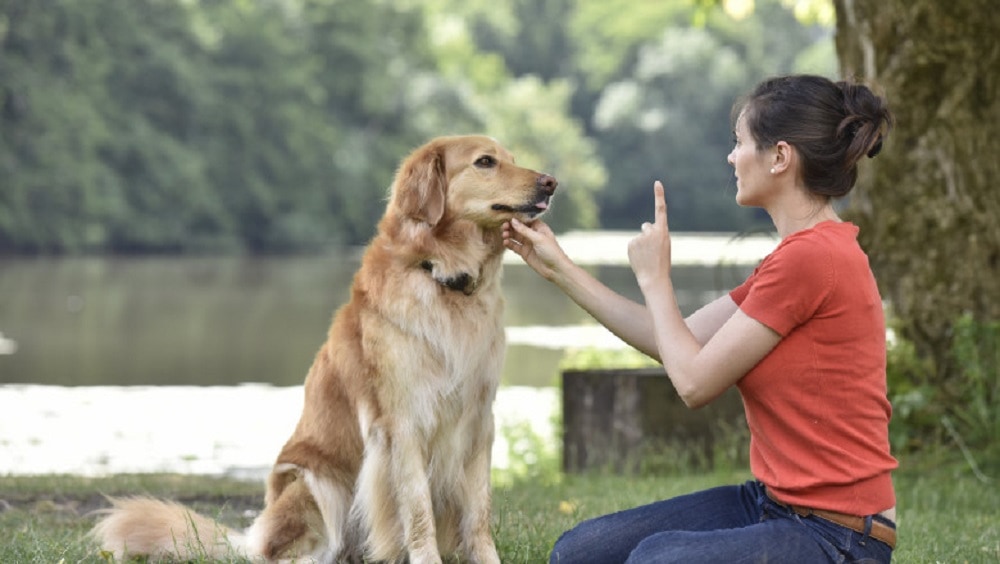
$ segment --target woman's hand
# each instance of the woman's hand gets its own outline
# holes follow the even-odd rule
[[[521,222],[515,218],[503,225],[502,233],[505,247],[513,251],[520,256],[527,264],[544,278],[551,281],[555,278],[562,265],[569,262],[569,259],[556,240],[554,233],[544,221],[536,220],[529,225]]]
[[[513,219],[502,226],[503,244],[519,255],[534,270],[547,280],[553,283],[571,299],[622,340],[656,359],[657,351],[650,315],[645,306],[621,295],[607,287],[586,270],[574,264],[559,245],[552,231],[544,222],[537,220],[528,225]]]
[[[654,223],[642,223],[640,234],[629,242],[628,249],[629,261],[641,290],[645,292],[647,288],[661,287],[669,282],[671,265],[671,247],[669,229],[667,219],[667,208],[664,195],[664,189],[661,181],[655,181],[654,186]]]

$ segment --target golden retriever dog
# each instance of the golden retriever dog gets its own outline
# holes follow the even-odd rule
[[[517,166],[511,153],[493,139],[479,135],[435,138],[409,155],[395,174],[388,206],[355,276],[349,301],[339,309],[306,377],[304,408],[296,428],[279,454],[267,480],[264,509],[244,534],[227,528],[178,504],[144,497],[115,499],[92,531],[103,549],[120,558],[142,555],[179,559],[241,555],[269,560],[296,559],[325,562],[364,560],[419,563],[442,563],[442,556],[478,563],[500,562],[491,534],[491,450],[494,437],[493,403],[499,382],[505,348],[501,293],[502,224],[514,217],[528,222],[546,210],[558,183],[553,177]]]

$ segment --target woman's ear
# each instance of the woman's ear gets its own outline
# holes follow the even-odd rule
[[[770,172],[773,174],[779,174],[789,169],[793,166],[794,162],[797,157],[794,147],[784,141],[780,141],[775,144],[772,150],[770,166]]]
[[[393,185],[393,197],[396,207],[403,215],[434,226],[438,223],[444,214],[447,183],[443,153],[434,144],[424,146],[413,153],[404,161],[396,175]]]

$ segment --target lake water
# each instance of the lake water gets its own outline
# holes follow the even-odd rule
[[[344,250],[321,256],[269,257],[146,257],[0,258],[0,452],[0,474],[64,472],[94,474],[130,471],[164,471],[239,474],[249,467],[254,476],[265,469],[295,422],[301,402],[301,383],[336,309],[346,299],[359,256],[358,250]],[[525,421],[546,433],[557,401],[558,364],[566,350],[578,347],[618,348],[625,345],[597,325],[572,302],[509,253],[504,275],[508,347],[501,391],[496,406],[499,426]],[[689,312],[738,284],[777,241],[769,237],[737,239],[727,235],[674,235],[675,284],[682,311]],[[561,238],[568,253],[610,287],[636,300],[641,297],[625,258],[629,233],[573,233]],[[502,464],[506,446],[500,440],[494,458]]]
[[[348,298],[350,284],[358,263],[357,251],[342,251],[323,256],[268,257],[0,258],[0,382],[77,386],[110,385],[233,385],[251,382],[283,386],[300,384],[327,330],[333,311]],[[575,346],[618,347],[622,343],[598,326],[577,306],[508,252],[504,281],[509,349],[502,383],[513,385],[548,386],[555,382],[558,363],[565,349]],[[722,236],[679,236],[674,240],[675,284],[682,311],[688,312],[721,294],[740,281],[775,242],[767,238],[738,241]],[[565,236],[566,250],[607,285],[636,300],[641,298],[630,269],[624,262],[629,234],[573,235]]]

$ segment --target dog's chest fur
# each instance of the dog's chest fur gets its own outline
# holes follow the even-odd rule
[[[476,253],[462,252],[463,261],[453,261],[446,253],[419,259],[401,259],[398,250],[384,246],[376,239],[365,261],[365,267],[372,270],[359,278],[377,283],[355,288],[356,297],[364,299],[370,306],[361,310],[362,341],[367,357],[378,363],[383,385],[377,386],[379,411],[389,410],[397,416],[403,416],[423,432],[433,435],[441,428],[460,420],[467,410],[488,410],[499,382],[505,343],[503,320],[504,301],[500,285],[502,251],[485,246]],[[444,281],[457,279],[464,275],[474,279],[474,291],[467,292],[449,287]],[[477,261],[468,261],[478,254]]]

